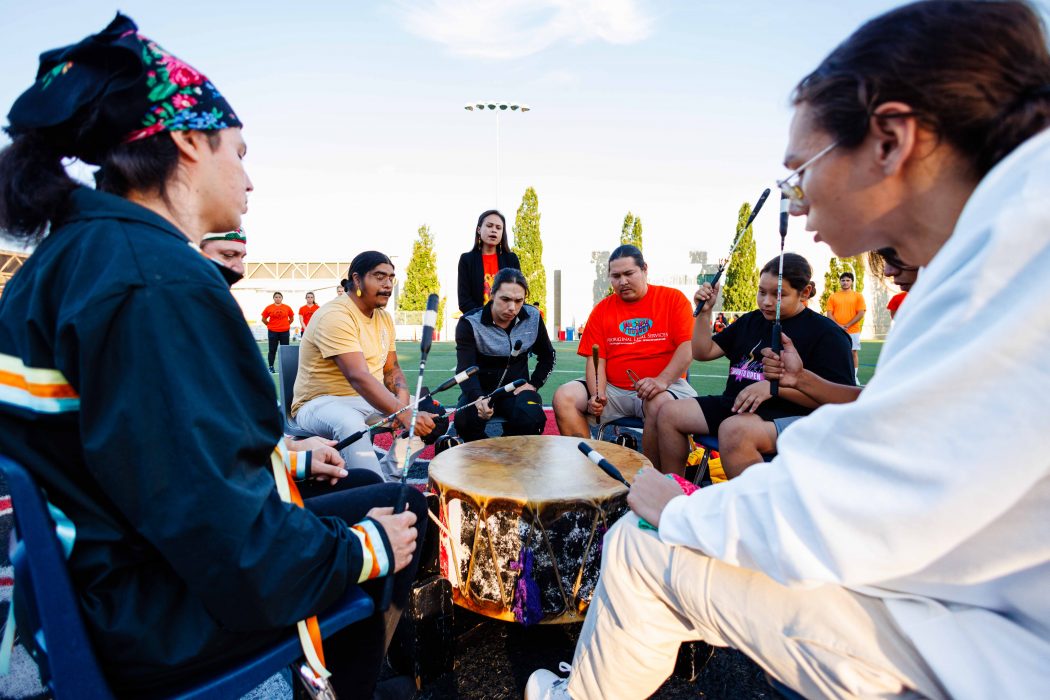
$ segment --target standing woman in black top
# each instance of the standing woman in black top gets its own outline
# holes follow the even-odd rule
[[[507,239],[505,217],[497,210],[487,210],[479,216],[476,229],[474,247],[469,251],[461,255],[458,271],[458,303],[460,311],[464,314],[476,308],[482,307],[489,300],[492,281],[497,271],[506,268],[520,269],[520,263],[517,256],[511,250]]]

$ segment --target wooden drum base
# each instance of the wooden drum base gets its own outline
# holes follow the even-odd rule
[[[581,439],[557,436],[514,436],[471,442],[440,453],[430,464],[430,486],[438,495],[442,526],[440,560],[442,575],[451,581],[456,604],[492,618],[529,624],[580,622],[598,581],[603,533],[626,511],[626,487],[606,475],[576,448]],[[639,453],[611,443],[587,440],[632,482],[636,471],[651,464]]]

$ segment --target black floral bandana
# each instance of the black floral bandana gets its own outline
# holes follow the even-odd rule
[[[141,35],[132,19],[119,14],[102,32],[88,37],[76,44],[42,53],[36,83],[20,96],[11,108],[7,132],[13,137],[35,130],[43,131],[63,155],[76,157],[88,163],[99,164],[103,154],[118,144],[138,140],[163,131],[193,130],[208,131],[243,126],[229,104],[206,76],[160,47],[157,43]]]

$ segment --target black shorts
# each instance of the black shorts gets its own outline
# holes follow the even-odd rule
[[[736,414],[731,411],[735,400],[734,396],[722,395],[701,396],[696,398],[708,426],[708,434],[717,437],[718,429],[723,421]],[[764,420],[769,421],[790,416],[798,416],[807,415],[810,411],[803,407],[790,404],[782,400],[771,399],[761,404],[755,414]]]

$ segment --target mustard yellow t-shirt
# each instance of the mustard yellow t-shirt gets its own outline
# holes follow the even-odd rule
[[[320,396],[358,396],[333,359],[337,355],[357,352],[363,354],[370,373],[379,381],[383,382],[383,370],[390,352],[396,352],[393,318],[383,309],[376,309],[371,318],[362,313],[347,294],[324,304],[314,313],[301,341],[297,376],[295,382],[291,412],[293,417],[304,403]]]

